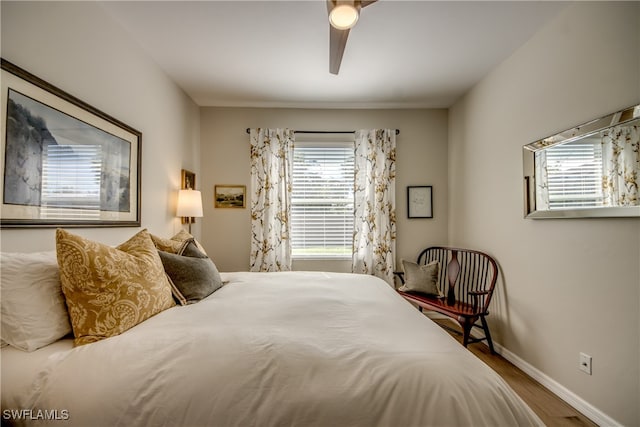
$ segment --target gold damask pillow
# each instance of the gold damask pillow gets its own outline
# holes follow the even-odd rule
[[[193,241],[197,248],[206,255],[204,248],[192,235],[185,230],[181,229],[178,233],[169,239],[159,237],[152,234],[151,237],[157,249],[166,252],[174,254],[182,254],[189,243]]]
[[[125,242],[115,248],[89,240],[61,229],[56,231],[56,249],[62,287],[69,313],[75,338],[74,345],[82,345],[120,334],[156,314],[175,305],[162,263],[150,235],[146,229],[141,231]]]
[[[168,239],[156,236],[151,233],[151,238],[156,248],[161,251],[170,253],[175,254],[181,254],[189,243],[189,240],[179,240],[174,238]]]

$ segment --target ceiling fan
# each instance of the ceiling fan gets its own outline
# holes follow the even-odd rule
[[[337,75],[339,71],[346,44],[350,29],[354,26],[358,19],[361,9],[377,1],[378,0],[326,0],[329,15],[330,29],[330,73]]]

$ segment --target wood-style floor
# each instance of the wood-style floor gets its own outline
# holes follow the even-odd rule
[[[578,411],[520,370],[500,355],[492,355],[485,343],[478,343],[467,346],[469,350],[502,376],[505,380],[542,420],[549,427],[581,426],[596,427],[598,426]],[[447,320],[433,319],[438,323],[451,327],[454,324]],[[460,335],[450,332],[452,336],[461,341]]]

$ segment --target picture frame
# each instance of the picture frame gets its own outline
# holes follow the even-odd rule
[[[214,208],[246,208],[246,185],[214,185]]]
[[[408,218],[433,218],[433,191],[432,186],[407,186],[407,206]]]
[[[188,170],[181,169],[181,189],[189,189],[196,190],[196,174]],[[181,217],[181,224],[189,224],[195,221],[195,218],[185,217]]]
[[[196,177],[195,173],[184,169],[182,169],[181,172],[181,189],[191,189],[195,190],[196,188]]]
[[[141,151],[142,133],[2,58],[1,63],[1,101],[3,106],[0,120],[2,173],[0,173],[0,190],[2,194],[0,220],[0,228],[110,227],[139,227],[141,223]]]

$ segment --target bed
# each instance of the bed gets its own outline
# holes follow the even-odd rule
[[[542,425],[540,420],[497,374],[409,304],[385,282],[373,276],[326,272],[220,273],[201,245],[190,234],[181,232],[167,240],[142,230],[115,248],[60,229],[56,231],[56,251],[30,254],[0,254],[2,329],[1,373],[2,425],[127,426],[410,426],[517,426]]]
[[[74,348],[72,339],[67,337],[28,353],[9,346],[1,349],[3,425],[133,426],[503,426],[543,425],[541,421],[497,374],[396,293],[385,281],[368,275],[318,272],[254,273],[238,272],[220,274],[225,285],[196,304],[170,307],[117,336]]]

